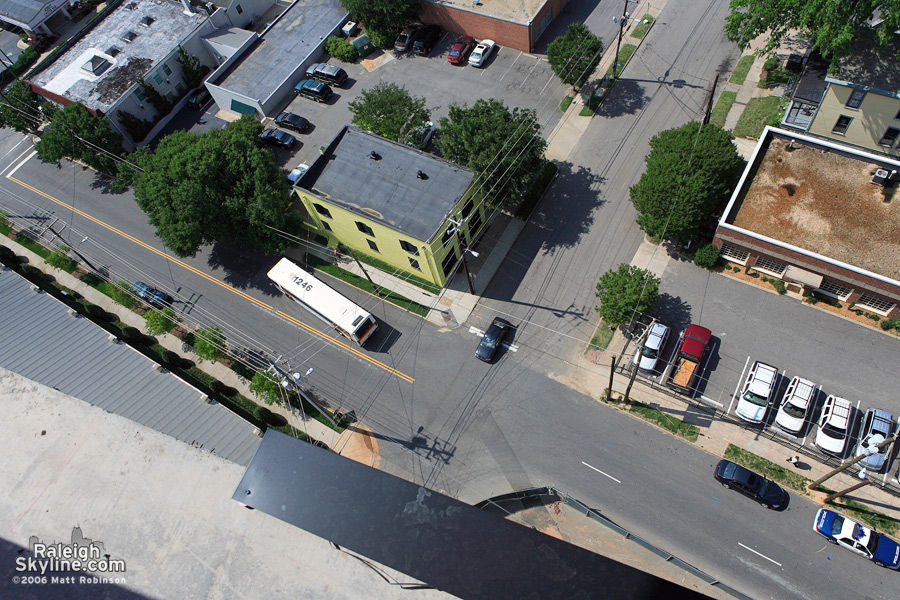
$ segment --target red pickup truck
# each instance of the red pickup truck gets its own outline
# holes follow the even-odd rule
[[[674,359],[675,363],[666,381],[667,386],[681,393],[687,394],[692,392],[694,388],[702,370],[699,366],[708,349],[712,331],[704,327],[692,323],[681,335],[678,351]]]

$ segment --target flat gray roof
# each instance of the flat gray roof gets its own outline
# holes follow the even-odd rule
[[[126,0],[103,18],[75,44],[56,58],[45,68],[31,77],[30,81],[49,91],[105,113],[142,77],[167,56],[200,25],[207,19],[206,15],[195,13],[186,15],[182,3],[163,0]],[[106,70],[92,72],[83,67],[93,61]]]
[[[337,0],[299,0],[288,9],[264,34],[248,53],[217,80],[212,83],[235,94],[265,102],[281,85],[310,53],[314,51],[323,41],[344,19],[348,13]]]
[[[68,307],[48,294],[33,291],[29,282],[9,269],[0,273],[0,366],[37,382],[134,421],[177,439],[242,465],[248,464],[261,439],[253,433],[254,426],[218,404],[208,404],[199,390],[168,372],[158,372],[155,363],[126,344],[110,342],[110,334],[87,319],[70,316]]]
[[[309,180],[302,183],[313,193],[361,216],[378,221],[396,230],[423,241],[429,241],[438,232],[452,208],[457,204],[474,179],[474,172],[411,147],[385,139],[349,125],[335,139],[311,171]],[[380,157],[376,161],[370,157],[373,151]],[[383,216],[379,219],[368,210],[374,211]],[[425,174],[425,178],[418,178],[419,171]]]

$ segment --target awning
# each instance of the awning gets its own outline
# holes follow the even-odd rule
[[[823,276],[798,267],[792,265],[788,265],[783,275],[783,279],[789,281],[803,284],[815,288],[819,288],[821,285],[823,280]]]

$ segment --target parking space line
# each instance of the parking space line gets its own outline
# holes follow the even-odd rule
[[[782,564],[772,559],[753,549],[739,542],[739,546],[740,546],[748,550],[769,561],[775,564],[780,567],[782,567]]]
[[[524,86],[528,79],[533,73],[536,68],[540,63],[540,59],[537,59],[534,64],[530,71],[528,73],[523,81],[518,85],[523,86]]]
[[[744,374],[749,364],[750,357],[749,355],[741,372],[741,376],[740,377],[737,384],[727,411],[725,413],[731,413],[731,410],[742,382],[744,379]]]
[[[522,56],[522,55],[521,51],[516,57],[514,60],[507,69],[505,73],[500,78],[497,82],[502,82],[502,81],[512,68],[518,59],[518,58]],[[498,53],[499,55],[499,50]]]
[[[582,464],[592,469],[601,474],[618,483],[621,483],[621,481],[602,471],[583,461],[582,460]]]

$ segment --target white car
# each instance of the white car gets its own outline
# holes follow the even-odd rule
[[[669,328],[661,323],[654,323],[649,332],[643,346],[639,368],[646,371],[653,371],[656,367],[658,360],[659,354],[665,346],[669,333]],[[639,353],[636,351],[633,358],[633,364],[637,364]]]
[[[824,403],[819,423],[819,428],[815,437],[814,444],[824,452],[842,457],[846,449],[852,423],[851,418],[853,411],[853,405],[847,400],[830,394]]]
[[[778,372],[776,368],[760,361],[756,361],[749,372],[741,393],[735,412],[738,417],[748,422],[756,424],[760,423],[764,420],[767,409],[772,404],[775,385],[778,378]]]
[[[487,39],[479,43],[471,53],[468,59],[468,64],[475,67],[483,67],[495,49],[496,44],[493,40]]]
[[[300,164],[288,174],[288,179],[291,184],[295,184],[309,169],[309,165],[305,164]]]
[[[808,380],[798,377],[794,377],[789,384],[775,418],[775,424],[784,431],[791,434],[799,435],[805,427],[806,421],[813,409],[818,392],[817,386]]]

